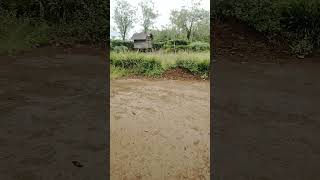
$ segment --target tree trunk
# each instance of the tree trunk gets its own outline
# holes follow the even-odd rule
[[[190,40],[191,36],[191,31],[188,30],[187,33],[187,39]]]

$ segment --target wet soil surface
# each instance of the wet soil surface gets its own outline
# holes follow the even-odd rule
[[[111,154],[111,179],[125,179],[160,180],[165,179],[169,180],[184,179],[209,179],[210,167],[209,163],[210,117],[209,95],[210,91],[208,81],[202,81],[158,80],[124,79],[111,81]]]
[[[105,59],[93,54],[79,53],[72,54],[62,51],[56,51],[52,49],[22,56],[14,57],[0,57],[0,175],[0,179],[7,180],[39,180],[74,179],[93,180],[106,178],[107,159],[101,157],[106,157],[106,117],[105,84],[106,80]]]
[[[214,165],[213,170],[214,179],[221,180],[246,180],[251,179],[260,180],[288,179],[292,180],[311,179],[319,179],[320,173],[318,169],[320,160],[320,145],[319,141],[320,135],[320,113],[319,109],[320,101],[320,64],[309,63],[280,65],[276,64],[270,64],[248,63],[244,64],[232,62],[226,57],[218,57],[217,62],[213,64],[214,72],[214,91],[212,99],[214,116],[212,120],[212,142]]]

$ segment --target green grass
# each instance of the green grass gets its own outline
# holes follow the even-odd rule
[[[111,52],[110,60],[111,66],[111,78],[117,78],[132,75],[139,75],[151,77],[159,77],[167,70],[171,68],[181,68],[186,69],[192,73],[192,74],[200,76],[204,78],[208,77],[210,62],[210,52],[190,52],[168,53],[163,53],[159,52],[151,53],[145,53],[127,52],[121,53]]]

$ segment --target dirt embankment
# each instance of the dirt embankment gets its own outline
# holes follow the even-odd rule
[[[230,60],[236,62],[247,62],[270,63],[296,63],[315,62],[319,62],[320,53],[315,52],[307,58],[301,59],[297,58],[296,55],[292,54],[288,45],[284,42],[271,43],[264,35],[256,31],[244,24],[231,19],[226,21],[218,20],[216,21],[214,30],[215,32],[215,50],[216,55],[222,59],[226,57]]]

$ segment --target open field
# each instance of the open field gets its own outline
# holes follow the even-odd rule
[[[121,80],[111,80],[111,144],[111,179],[121,179],[162,180],[197,179],[202,180],[209,179],[210,166],[209,159],[210,116],[209,95],[210,94],[208,81],[186,81],[164,80],[155,80],[121,79]]]

